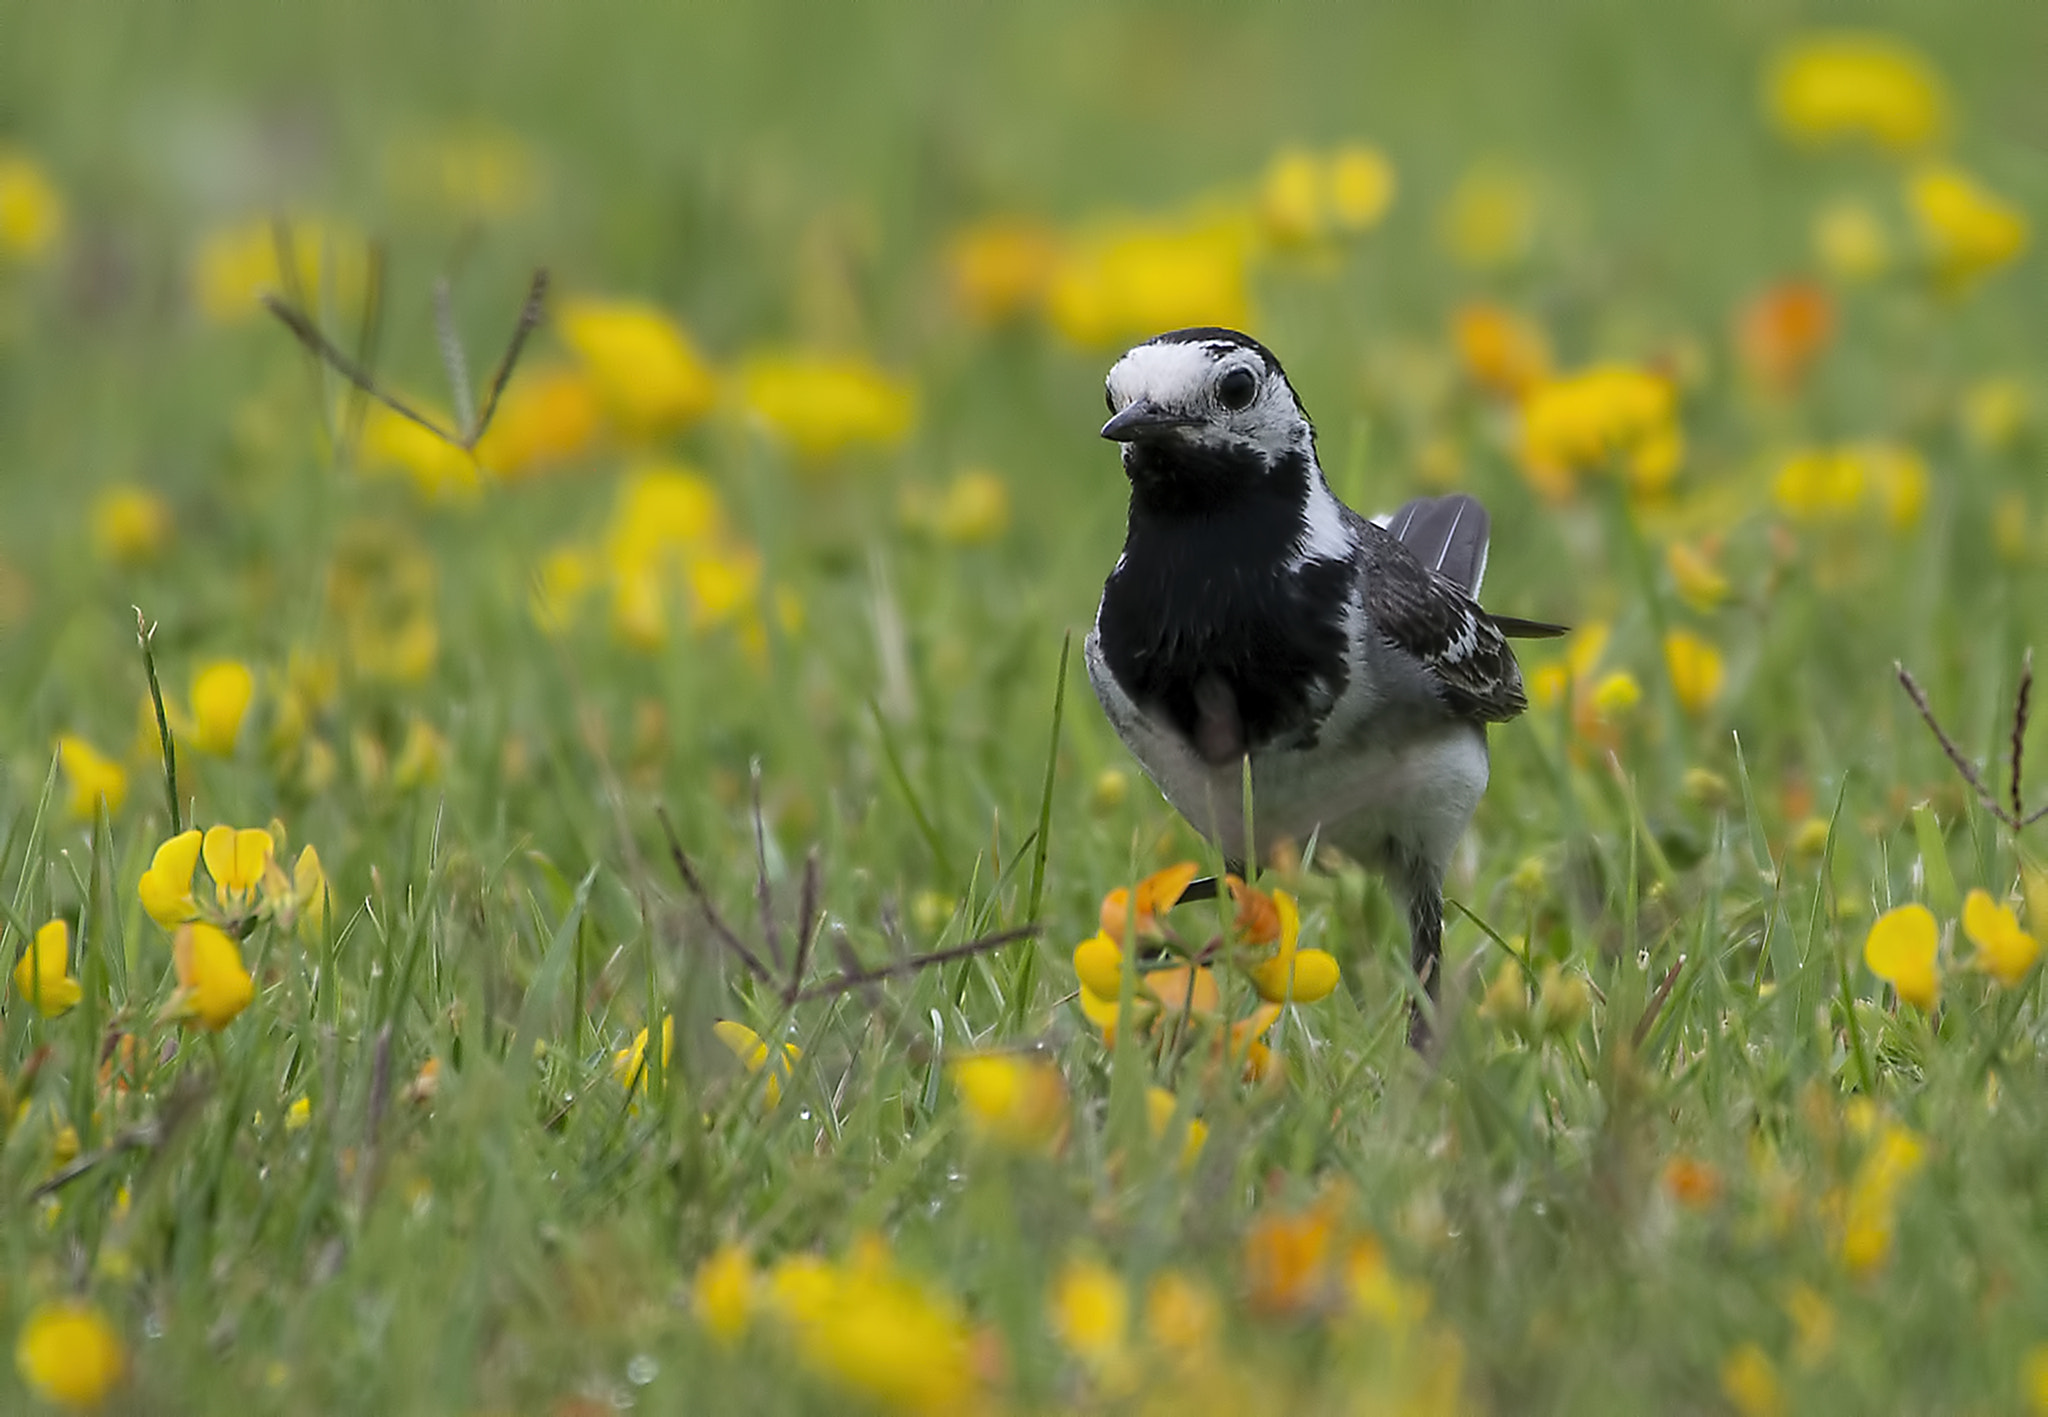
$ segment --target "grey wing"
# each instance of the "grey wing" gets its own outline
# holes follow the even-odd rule
[[[1491,521],[1483,506],[1468,494],[1456,493],[1437,497],[1417,498],[1403,505],[1386,520],[1386,530],[1413,553],[1417,561],[1477,600],[1486,570]]]
[[[1404,539],[1370,522],[1359,527],[1361,594],[1367,616],[1376,632],[1419,662],[1448,708],[1456,715],[1480,722],[1504,722],[1525,712],[1527,704],[1519,667],[1503,632],[1459,585],[1422,562]]]

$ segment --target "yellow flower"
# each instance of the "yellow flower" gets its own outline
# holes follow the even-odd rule
[[[1122,952],[1117,942],[1104,933],[1098,933],[1076,947],[1073,957],[1073,966],[1083,988],[1096,999],[1113,1004],[1121,995]]]
[[[224,825],[217,825],[204,832],[202,854],[209,874],[215,883],[217,900],[221,910],[231,916],[243,914],[255,899],[274,857],[276,844],[269,832],[260,828],[237,829]]]
[[[1851,1181],[1843,1204],[1841,1253],[1845,1265],[1853,1275],[1864,1278],[1877,1271],[1889,1257],[1894,1237],[1899,1193],[1924,1162],[1924,1144],[1913,1131],[1896,1123],[1885,1121]]]
[[[1785,1297],[1784,1306],[1794,1330],[1793,1355],[1800,1365],[1810,1368],[1825,1360],[1834,1347],[1838,1319],[1833,1306],[1812,1286],[1801,1283],[1794,1285]]]
[[[1330,1296],[1335,1280],[1331,1251],[1336,1229],[1335,1205],[1327,1198],[1303,1212],[1264,1215],[1251,1221],[1242,1246],[1248,1305],[1256,1312],[1278,1315],[1297,1314],[1320,1304]]]
[[[1147,1109],[1150,1132],[1155,1143],[1165,1141],[1178,1110],[1178,1101],[1169,1090],[1155,1085],[1147,1089]],[[1208,1134],[1207,1124],[1199,1118],[1189,1118],[1178,1158],[1179,1167],[1184,1172],[1192,1169],[1198,1160]]]
[[[1700,613],[1709,613],[1726,600],[1730,592],[1729,582],[1715,564],[1707,547],[1684,541],[1673,541],[1666,548],[1666,565],[1681,599]]]
[[[1985,890],[1972,889],[1964,901],[1962,919],[1964,933],[1978,949],[1972,965],[1991,974],[2000,984],[2008,988],[2016,987],[2026,979],[2040,955],[2040,947],[2034,938],[2020,927],[2012,906],[1996,902]]]
[[[1206,325],[1241,328],[1251,323],[1248,282],[1251,236],[1244,223],[1220,216],[1188,223],[1126,222],[1109,224],[1078,236],[1064,252],[1051,281],[1047,304],[1052,325],[1069,341],[1086,348],[1101,348],[1173,328]]]
[[[146,912],[160,925],[168,930],[196,917],[197,912],[193,894],[193,876],[202,853],[203,837],[198,829],[190,829],[163,842],[154,853],[151,865],[139,881],[138,894]]]
[[[1940,136],[1946,122],[1946,97],[1940,76],[1919,52],[1890,37],[1877,34],[1840,33],[1811,35],[1789,45],[1775,57],[1767,83],[1768,110],[1782,133],[1800,142],[1823,143],[1847,139],[1867,139],[1897,153],[1921,148]]]
[[[2029,223],[2022,212],[1962,171],[1947,167],[1930,167],[1915,174],[1907,185],[1907,200],[1939,278],[1951,286],[1961,287],[2017,258],[2029,244]]]
[[[615,1053],[612,1062],[612,1074],[621,1086],[631,1091],[640,1087],[645,1080],[645,1066],[650,1030],[642,1028],[628,1047]],[[664,1015],[661,1024],[662,1045],[661,1056],[662,1069],[666,1072],[672,1055],[674,1039],[674,1025],[672,1017]]]
[[[521,372],[505,393],[491,423],[476,447],[476,460],[507,480],[517,479],[588,454],[598,441],[604,413],[593,379],[581,371],[565,368],[544,368]]]
[[[312,1105],[309,1097],[302,1096],[291,1103],[285,1112],[284,1125],[286,1132],[294,1132],[302,1130],[311,1124],[312,1116]]]
[[[120,1338],[101,1311],[86,1302],[72,1300],[39,1305],[30,1312],[17,1341],[16,1364],[24,1383],[41,1400],[66,1409],[84,1410],[98,1407],[121,1380],[126,1362]]]
[[[267,217],[208,233],[194,260],[192,275],[195,299],[204,318],[222,324],[250,321],[263,313],[259,297],[266,293],[287,296],[290,292],[280,259],[280,245],[290,248],[296,286],[305,308],[316,311],[326,305],[352,310],[360,300],[368,274],[368,244],[357,231],[320,221],[294,222],[286,226],[282,243],[275,221]]]
[[[757,1282],[751,1258],[744,1247],[729,1243],[723,1245],[701,1264],[692,1282],[693,1307],[700,1322],[721,1343],[732,1344],[744,1333],[753,1312]]]
[[[1864,946],[1864,961],[1873,974],[1891,984],[1902,1000],[1930,1013],[1939,1004],[1940,980],[1938,967],[1939,927],[1933,914],[1924,906],[1916,903],[1898,907],[1883,914],[1871,927]]]
[[[1147,1289],[1144,1320],[1147,1337],[1155,1347],[1186,1359],[1207,1356],[1222,1330],[1223,1317],[1220,1301],[1206,1285],[1174,1269],[1157,1272]]]
[[[1283,149],[1270,163],[1259,195],[1259,214],[1267,236],[1278,246],[1297,246],[1312,243],[1334,234],[1357,234],[1377,225],[1393,201],[1396,185],[1394,170],[1382,152],[1368,146],[1354,143],[1327,155],[1298,148]]]
[[[1738,313],[1735,334],[1736,350],[1746,373],[1764,391],[1784,398],[1797,392],[1813,366],[1832,341],[1837,323],[1835,304],[1824,288],[1808,279],[1774,282],[1748,301]]]
[[[763,1086],[763,1106],[770,1109],[777,1107],[782,1097],[784,1081],[789,1077],[793,1066],[802,1056],[801,1048],[792,1043],[783,1043],[781,1058],[769,1069],[770,1052],[768,1044],[749,1027],[736,1021],[721,1020],[714,1023],[713,1032],[743,1065],[749,1074],[757,1074],[768,1068],[768,1076]]]
[[[180,926],[174,940],[174,970],[179,986],[165,1015],[195,1022],[209,1031],[219,1031],[243,1011],[254,998],[254,982],[243,964],[236,942],[217,927],[199,920]]]
[[[1642,695],[1640,684],[1628,671],[1616,670],[1603,675],[1592,687],[1590,700],[1593,710],[1601,720],[1612,723],[1622,720],[1639,705]]]
[[[1884,225],[1875,213],[1859,202],[1844,200],[1825,206],[1815,215],[1811,230],[1811,242],[1815,256],[1822,266],[1839,280],[1849,282],[1867,281],[1884,273],[1891,263],[1891,242]]]
[[[73,819],[90,822],[95,817],[98,805],[103,800],[110,816],[118,811],[124,802],[127,789],[127,774],[120,764],[99,753],[89,742],[75,735],[62,735],[57,741],[60,763],[70,787],[67,808]]]
[[[1675,394],[1669,381],[1634,366],[1608,363],[1542,382],[1529,391],[1521,406],[1524,468],[1539,491],[1554,497],[1570,492],[1575,473],[1613,468],[1625,473],[1638,493],[1648,495],[1663,491],[1676,475],[1683,451],[1683,439],[1677,424]]]
[[[1287,891],[1275,890],[1271,898],[1279,914],[1280,932],[1277,950],[1270,959],[1246,971],[1260,997],[1274,1003],[1315,1003],[1334,991],[1340,974],[1336,959],[1319,949],[1296,950],[1300,926],[1298,903]]]
[[[1057,1149],[1067,1130],[1067,1094],[1063,1076],[1056,1064],[1015,1054],[981,1054],[956,1059],[948,1067],[971,1132],[1001,1147],[1020,1152],[1047,1152]]]
[[[316,849],[309,843],[300,854],[293,868],[291,895],[296,920],[311,935],[316,937],[324,932],[329,907],[330,887]]]
[[[1725,676],[1723,660],[1718,650],[1710,643],[1692,632],[1681,629],[1667,633],[1664,646],[1667,668],[1676,698],[1686,711],[1696,716],[1704,713],[1718,698],[1722,690]]]
[[[1536,188],[1527,173],[1490,161],[1477,164],[1461,176],[1441,216],[1441,229],[1451,253],[1461,263],[1477,269],[1493,269],[1511,265],[1526,257],[1534,241],[1537,227],[1538,205]]]
[[[227,757],[234,752],[241,727],[254,694],[254,676],[248,666],[237,661],[216,661],[202,667],[194,679],[191,701],[194,745],[205,753]]]
[[[423,718],[416,715],[410,718],[395,761],[392,766],[392,783],[395,788],[405,791],[432,784],[441,778],[448,754],[448,747],[445,737]]]
[[[716,382],[708,365],[680,326],[662,309],[646,302],[583,298],[563,301],[554,316],[557,329],[589,373],[600,396],[619,425],[630,434],[652,436],[674,432],[708,413],[716,398]]]
[[[481,482],[477,459],[461,448],[381,404],[370,407],[365,419],[357,452],[366,471],[400,470],[410,478],[417,493],[430,502],[458,501],[477,495]],[[428,405],[413,402],[446,429],[452,422]]]
[[[1200,870],[1193,861],[1185,861],[1148,876],[1136,886],[1134,913],[1132,909],[1132,891],[1121,887],[1106,894],[1099,913],[1100,932],[1119,945],[1130,932],[1140,939],[1163,938],[1163,928],[1156,919],[1175,904]]]
[[[1846,449],[1806,449],[1793,453],[1782,463],[1773,484],[1774,499],[1781,510],[1794,520],[1811,522],[1843,516],[1852,511],[1862,499],[1866,485],[1865,465]]]
[[[2022,1363],[2022,1387],[2028,1401],[2030,1411],[2040,1417],[2048,1417],[2048,1343],[2037,1343],[2028,1349]]]
[[[1010,497],[1007,483],[995,473],[984,469],[971,469],[958,474],[948,486],[933,514],[932,527],[941,540],[957,545],[972,545],[995,541],[1007,527],[1010,513]]]
[[[1453,341],[1469,378],[1488,392],[1504,398],[1519,399],[1551,375],[1552,364],[1549,345],[1542,331],[1527,319],[1504,307],[1477,301],[1459,308],[1453,318]]]
[[[1874,442],[1858,445],[1853,451],[1863,464],[1888,524],[1896,531],[1905,531],[1917,524],[1924,510],[1929,488],[1929,476],[1925,460],[1913,449],[1902,444]]]
[[[0,256],[32,261],[47,255],[59,240],[65,224],[64,204],[55,187],[41,167],[24,154],[0,148]]]
[[[971,318],[983,323],[997,323],[1024,313],[1042,301],[1059,257],[1059,239],[1049,228],[1028,219],[995,218],[958,231],[949,241],[946,260],[951,285],[957,300]]]
[[[16,965],[12,977],[18,995],[25,1001],[32,1003],[45,1018],[55,1018],[67,1012],[82,999],[82,986],[69,972],[69,930],[65,920],[52,920],[41,927]]]
[[[897,1270],[878,1240],[861,1245],[841,1264],[829,1265],[810,1257],[797,1257],[776,1266],[767,1279],[767,1303],[795,1332],[798,1350],[805,1362],[820,1374],[895,1411],[944,1415],[972,1409],[975,1378],[970,1331],[952,1303]]]
[[[1962,395],[1959,419],[1964,432],[1977,448],[2001,452],[2012,447],[2029,425],[2032,415],[2032,401],[2026,385],[2014,376],[1995,376],[1973,383]]]
[[[1071,1259],[1054,1279],[1049,1301],[1051,1327],[1063,1346],[1090,1367],[1099,1371],[1117,1364],[1125,1355],[1129,1324],[1129,1292],[1120,1276],[1095,1260]]]
[[[1730,1352],[1722,1364],[1720,1375],[1721,1390],[1742,1417],[1780,1417],[1787,1409],[1782,1387],[1774,1364],[1761,1347],[1752,1342],[1745,1342]]]
[[[762,355],[749,360],[742,374],[743,402],[750,415],[807,461],[823,460],[855,444],[895,445],[909,433],[916,416],[916,394],[911,384],[860,358],[812,354]]]
[[[130,567],[152,559],[161,552],[171,530],[170,506],[155,492],[134,485],[119,485],[102,490],[92,501],[90,523],[94,547],[102,559],[115,566]]]
[[[1397,188],[1396,172],[1383,153],[1366,144],[1354,143],[1341,146],[1328,156],[1327,195],[1332,225],[1340,232],[1348,234],[1366,231],[1379,223],[1394,200]]]

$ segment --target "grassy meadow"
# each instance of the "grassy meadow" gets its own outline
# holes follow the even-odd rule
[[[2048,747],[2023,706],[2048,583],[2048,322],[2036,228],[2048,211],[2047,13],[2020,3],[1014,7],[203,5],[87,11],[0,0],[0,1342],[0,1411],[597,1415],[604,1412],[2048,1412],[2048,1023],[2034,934],[2048,925]],[[1489,608],[1576,627],[1523,653],[1532,711],[1493,732],[1493,784],[1453,870],[1439,1046],[1408,1049],[1406,933],[1379,883],[1309,842],[1275,842],[1254,888],[1168,911],[1187,870],[1221,867],[1137,771],[1094,704],[1077,652],[1122,537],[1126,482],[1099,428],[1106,367],[1139,338],[1200,322],[1244,327],[1287,362],[1337,492],[1365,511],[1459,487],[1493,510]],[[548,280],[500,398],[493,381],[538,267]],[[1975,790],[1900,685],[1908,668]]]

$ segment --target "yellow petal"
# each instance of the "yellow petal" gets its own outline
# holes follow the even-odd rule
[[[2022,982],[2039,957],[2039,945],[2032,936],[2020,928],[2015,913],[2010,906],[1998,903],[1985,891],[1974,888],[1965,899],[1963,910],[1963,929],[1979,951],[1972,965],[1993,975],[2001,985],[2010,988]]]
[[[1334,957],[1321,949],[1298,950],[1294,960],[1293,993],[1294,1002],[1302,1004],[1314,1003],[1328,996],[1336,987],[1340,973],[1338,964]]]
[[[1187,1012],[1198,1018],[1212,1018],[1220,1009],[1220,993],[1210,968],[1182,966],[1153,972],[1141,976],[1145,989],[1169,1013]]]
[[[1121,996],[1122,952],[1107,935],[1099,933],[1077,946],[1073,958],[1074,968],[1084,987],[1101,999],[1114,1001]]]
[[[204,666],[195,678],[192,693],[192,710],[195,746],[206,753],[224,756],[234,751],[242,723],[254,694],[254,675],[247,666],[235,661],[221,661]]]
[[[81,984],[68,974],[69,944],[68,926],[64,920],[52,920],[39,929],[29,947],[16,964],[13,974],[16,991],[24,1000],[32,1002],[46,1019],[58,1017],[76,1005],[82,997]]]
[[[209,923],[194,921],[181,927],[174,942],[174,965],[180,986],[179,1013],[213,1032],[227,1026],[254,998],[254,982],[244,967],[235,940]]]
[[[138,884],[138,894],[147,913],[167,930],[194,917],[195,908],[191,892],[192,880],[202,849],[202,833],[192,828],[162,843],[155,852],[151,865]]]
[[[1864,959],[1873,973],[1893,986],[1901,999],[1929,1012],[1938,1004],[1940,983],[1937,963],[1939,928],[1934,916],[1924,905],[1912,904],[1889,911],[1873,924],[1865,942]]]

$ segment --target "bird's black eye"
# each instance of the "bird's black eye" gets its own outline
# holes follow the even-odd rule
[[[1233,411],[1240,411],[1248,407],[1254,398],[1257,388],[1257,379],[1249,369],[1237,368],[1224,375],[1217,385],[1217,396],[1224,408]]]

